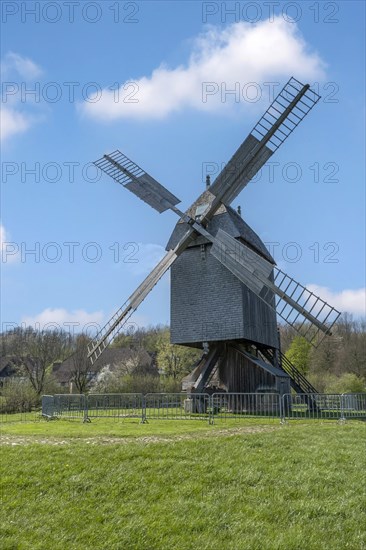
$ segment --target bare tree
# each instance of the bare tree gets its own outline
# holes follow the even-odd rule
[[[93,370],[92,364],[87,354],[87,348],[90,338],[82,333],[77,336],[74,342],[74,350],[68,361],[69,367],[70,380],[74,382],[77,390],[81,394],[85,392],[90,381]]]
[[[153,375],[158,373],[154,368],[151,363],[151,358],[147,352],[144,349],[140,348],[138,349],[126,350],[126,354],[125,358],[119,360],[116,366],[116,371],[118,371],[119,375],[142,375],[140,376],[149,375]]]
[[[19,372],[28,378],[37,395],[40,396],[43,392],[47,373],[51,368],[54,361],[64,359],[68,352],[70,343],[70,338],[68,334],[60,330],[44,331],[36,331],[30,327],[23,329],[18,329],[14,332],[12,342],[12,349],[14,354],[13,363],[17,368]]]
[[[127,332],[123,332],[116,337],[113,342],[112,347],[120,348],[139,349],[143,349],[151,354],[157,353],[159,346],[159,342],[163,334],[167,331],[170,331],[168,327],[163,325],[151,326],[147,328],[141,327],[134,329],[133,324]]]

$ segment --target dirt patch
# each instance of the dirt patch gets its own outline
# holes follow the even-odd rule
[[[32,444],[62,446],[80,443],[91,445],[130,444],[131,443],[147,444],[160,443],[171,443],[188,440],[208,439],[222,437],[231,437],[241,435],[247,435],[278,430],[279,426],[263,426],[259,427],[242,427],[230,428],[212,431],[166,436],[155,435],[131,437],[121,437],[105,436],[65,438],[49,437],[4,435],[0,436],[0,445],[13,446],[22,446]]]

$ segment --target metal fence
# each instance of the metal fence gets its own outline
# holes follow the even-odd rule
[[[112,417],[117,419],[128,418],[142,418],[144,409],[143,402],[143,394],[132,393],[130,394],[89,394],[87,397],[87,417],[89,418]]]
[[[24,378],[19,377],[8,379],[0,378],[0,422],[1,424],[9,422],[30,421],[40,420],[41,419],[39,403],[32,387],[29,382]]]
[[[182,393],[176,393],[170,394],[164,393],[146,394],[144,400],[145,413],[144,420],[155,419],[172,419],[181,420],[185,419],[208,420],[210,416],[210,395],[203,393],[196,393],[192,394]]]
[[[21,411],[14,413],[0,414],[0,423],[12,421],[33,421],[42,417],[49,419],[60,418],[88,421],[99,418],[112,418],[116,420],[131,419],[138,419],[142,422],[153,420],[206,420],[211,424],[217,421],[228,421],[252,418],[285,422],[300,419],[334,420],[343,421],[350,419],[366,419],[366,393],[358,394],[301,394],[297,395],[287,394],[281,396],[275,393],[216,393],[212,395],[205,393],[196,394],[178,393],[155,393],[144,395],[136,394],[96,394],[82,395],[70,394],[48,395],[42,396],[42,414],[38,411]]]
[[[33,409],[35,410],[24,410],[23,411],[21,407],[17,412],[5,412],[0,409],[0,425],[2,424],[14,422],[31,422],[40,421],[42,418],[42,414],[41,410]]]
[[[87,395],[81,394],[60,394],[52,396],[42,396],[42,414],[46,419],[59,418],[81,419],[84,421],[88,421],[92,418],[142,418],[144,409],[143,404],[143,398],[142,394],[91,394]]]
[[[303,394],[293,395],[287,394],[282,397],[282,416],[283,420],[288,420],[308,418],[324,420],[331,419],[341,420],[354,419],[366,419],[366,393],[360,394],[313,394]]]
[[[53,418],[55,410],[54,403],[54,396],[50,395],[43,395],[42,398],[42,415],[46,418],[50,419]]]
[[[85,421],[88,419],[88,407],[87,403],[88,397],[82,394],[58,394],[54,395],[54,399],[53,408],[54,408],[53,415],[55,417],[74,418],[81,419]],[[48,401],[47,405],[48,409],[51,405]],[[43,407],[43,401],[42,404]],[[42,411],[43,414],[43,408]]]
[[[366,418],[366,393],[361,394],[341,394],[341,408],[342,414],[345,419],[349,418],[362,419]]]
[[[212,424],[215,419],[239,419],[245,417],[265,417],[268,419],[281,419],[282,415],[282,403],[280,394],[270,393],[217,393],[212,395],[210,400],[211,418]]]

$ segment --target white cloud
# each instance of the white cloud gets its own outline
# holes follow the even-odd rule
[[[86,330],[91,333],[94,333],[94,329],[93,324],[97,330],[104,325],[104,313],[101,311],[93,312],[89,313],[82,309],[78,310],[68,311],[62,308],[47,308],[40,313],[34,316],[25,316],[22,318],[22,322],[37,329],[42,330],[56,326],[58,328],[73,332],[79,332]]]
[[[2,107],[0,110],[0,138],[2,142],[6,140],[10,137],[17,134],[22,133],[28,130],[31,125],[32,121],[31,117],[15,109],[6,107]]]
[[[30,59],[22,56],[13,52],[10,52],[5,55],[1,65],[1,74],[3,82],[2,91],[2,101],[0,111],[0,139],[2,143],[9,140],[13,136],[26,132],[41,117],[30,114],[29,107],[30,102],[34,105],[35,101],[33,97],[27,101],[21,101],[21,90],[24,85],[27,89],[27,81],[33,81],[42,75],[42,69],[34,62]],[[23,78],[23,82],[19,81]],[[21,109],[19,105],[21,102]]]
[[[348,289],[338,292],[333,292],[328,288],[313,284],[307,285],[307,287],[310,291],[319,296],[335,308],[342,312],[348,312],[357,315],[366,315],[366,288],[354,289],[356,290]]]
[[[127,81],[119,88],[119,95],[107,88],[103,90],[100,99],[94,103],[84,102],[80,107],[83,113],[102,120],[111,120],[121,118],[163,118],[174,112],[187,107],[203,110],[214,110],[227,108],[229,104],[234,105],[233,96],[228,96],[228,102],[222,101],[220,91],[208,97],[206,102],[202,102],[202,88],[205,83],[215,82],[219,87],[224,82],[228,90],[233,88],[236,82],[240,82],[240,92],[247,83],[282,82],[291,75],[308,80],[324,78],[324,63],[316,53],[310,52],[295,23],[289,23],[278,17],[273,22],[265,21],[255,25],[243,22],[230,25],[224,29],[210,28],[194,42],[194,47],[187,64],[172,69],[162,65],[155,69],[150,76],[144,76],[136,80],[129,86]],[[253,102],[243,101],[241,96],[242,104],[253,105]]]
[[[33,80],[40,77],[43,73],[42,68],[29,58],[25,57],[13,52],[8,52],[4,57],[1,65],[1,69],[3,76],[9,76],[15,72],[22,78],[28,80]]]
[[[19,249],[18,245],[10,240],[10,236],[1,223],[0,226],[0,241],[1,263],[6,264],[13,263],[19,261],[20,257]]]

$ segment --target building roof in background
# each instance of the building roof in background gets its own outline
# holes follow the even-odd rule
[[[16,360],[16,356],[12,355],[8,355],[0,357],[0,377],[4,377],[2,378],[13,376],[16,374],[16,368],[14,365],[14,361]]]
[[[107,348],[99,358],[95,362],[92,367],[91,372],[96,374],[104,367],[108,366],[112,367],[135,359],[138,353],[141,364],[146,365],[150,365],[152,362],[152,358],[149,353],[142,349],[137,350],[129,348]],[[54,363],[52,371],[60,383],[67,383],[70,379],[70,371],[72,367],[72,360],[70,356],[65,361]]]

